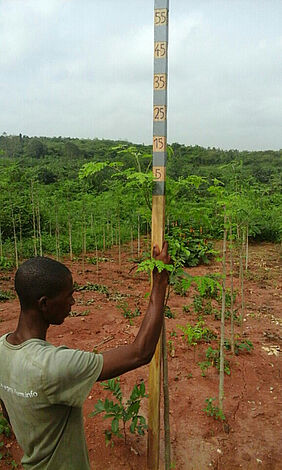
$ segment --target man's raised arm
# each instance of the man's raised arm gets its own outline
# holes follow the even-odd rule
[[[98,380],[100,381],[112,378],[131,370],[135,369],[150,362],[152,358],[162,329],[164,314],[163,314],[165,295],[168,282],[168,272],[164,269],[160,274],[155,267],[153,274],[153,284],[148,307],[144,318],[137,335],[133,343],[110,350],[103,353],[103,368]],[[168,253],[168,243],[164,242],[161,253],[157,244],[153,250],[153,257],[164,262],[165,264],[169,264],[170,260]]]

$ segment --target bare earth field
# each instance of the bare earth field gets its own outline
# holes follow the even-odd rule
[[[199,344],[195,349],[187,346],[177,325],[184,325],[188,322],[195,324],[197,320],[195,313],[183,313],[183,305],[191,304],[193,297],[193,288],[185,298],[172,293],[169,305],[176,318],[166,320],[168,338],[175,350],[174,357],[169,356],[170,414],[172,455],[173,467],[178,470],[204,470],[208,469],[231,470],[245,469],[278,470],[282,468],[281,440],[281,381],[279,356],[281,349],[281,270],[279,266],[279,246],[267,243],[251,245],[248,277],[245,282],[246,318],[244,324],[244,337],[253,343],[254,350],[234,356],[227,352],[231,370],[230,376],[225,375],[225,391],[224,410],[227,420],[223,423],[204,414],[205,398],[218,396],[218,371],[213,367],[209,367],[204,378],[197,362],[205,360],[206,343]],[[103,284],[109,288],[110,296],[98,292],[82,291],[75,292],[76,304],[73,308],[73,312],[88,315],[68,317],[62,326],[50,327],[47,339],[51,343],[90,351],[94,348],[100,352],[133,341],[143,316],[134,318],[131,326],[118,307],[122,293],[131,309],[139,307],[144,314],[147,302],[143,295],[150,289],[146,274],[134,275],[134,264],[130,259],[130,249],[123,246],[122,263],[119,267],[117,248],[102,255],[110,260],[100,264],[98,277],[95,265],[86,263],[83,276],[81,262],[64,260],[71,270],[75,281],[81,286],[88,282]],[[99,415],[93,419],[89,416],[99,398],[110,396],[99,384],[95,384],[84,406],[85,427],[92,470],[146,469],[146,436],[140,437],[128,433],[128,443],[116,439],[114,448],[105,446],[104,431],[110,424]],[[19,311],[18,302],[14,299],[0,304],[0,335],[15,329]],[[129,396],[134,384],[144,380],[147,389],[149,367],[147,366],[123,375],[120,381],[125,397]],[[11,454],[0,461],[0,470],[12,469],[11,461],[20,462],[21,452],[14,438],[8,438],[1,452]],[[220,263],[213,262],[209,265],[189,269],[189,273],[198,275],[220,271]],[[13,290],[13,273],[0,272],[0,288]],[[220,322],[211,315],[205,315],[204,320],[213,331],[220,335]],[[161,469],[163,469],[163,427],[161,423]],[[147,417],[146,400],[142,406],[142,414]],[[226,327],[228,338],[230,326],[228,319]],[[240,299],[238,295],[235,306],[239,307]],[[238,288],[238,274],[235,279],[235,287]],[[240,327],[236,325],[236,332],[240,332]],[[176,336],[169,335],[175,330]],[[216,341],[210,344],[215,347]]]

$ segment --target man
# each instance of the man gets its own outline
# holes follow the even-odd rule
[[[56,347],[46,341],[46,334],[49,326],[62,324],[71,311],[71,307],[75,302],[73,296],[74,289],[71,273],[66,266],[49,258],[37,257],[27,261],[20,266],[15,277],[15,288],[19,298],[21,310],[17,327],[15,331],[0,338],[0,398],[4,414],[9,420],[18,441],[24,452],[22,462],[24,469],[41,470],[90,470],[83,426],[82,405],[95,382],[112,378],[150,362],[160,335],[163,322],[163,307],[168,278],[167,271],[153,271],[153,286],[147,311],[134,342],[100,354],[70,349],[64,346]],[[165,241],[161,253],[157,245],[153,250],[153,257],[169,264],[168,246]]]

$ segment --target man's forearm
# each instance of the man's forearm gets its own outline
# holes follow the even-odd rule
[[[153,278],[153,284],[149,304],[142,324],[134,342],[145,357],[146,362],[149,362],[153,355],[162,329],[164,315],[163,314],[165,297],[168,280],[168,276],[166,272],[154,273]]]

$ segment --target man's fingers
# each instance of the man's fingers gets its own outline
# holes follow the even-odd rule
[[[169,264],[171,260],[169,255],[168,252],[168,242],[166,241],[163,242],[162,251],[160,251],[159,247],[156,243],[153,247],[153,257],[159,259],[163,261],[164,263]]]
[[[163,242],[162,250],[163,254],[167,256],[168,254],[168,242],[166,241]]]
[[[159,256],[160,252],[159,246],[156,244],[153,246],[153,257],[156,258],[154,257]]]

